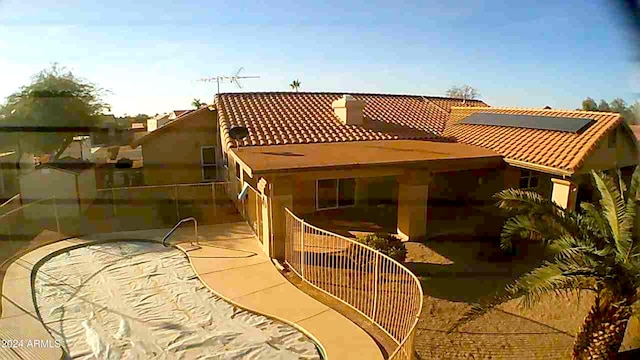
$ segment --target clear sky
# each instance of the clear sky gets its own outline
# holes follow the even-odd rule
[[[232,2],[148,0],[130,1],[44,1],[0,0],[0,97],[4,98],[28,82],[33,74],[55,62],[112,92],[107,99],[116,114],[159,113],[174,109],[189,108],[193,97],[211,103],[216,90],[215,85],[198,82],[201,77],[230,74],[243,65],[246,75],[258,75],[262,78],[243,81],[244,91],[289,91],[288,84],[298,77],[303,91],[367,92],[442,95],[451,85],[467,83],[479,89],[481,98],[493,106],[576,108],[586,96],[609,100],[618,96],[630,103],[640,91],[640,72],[634,64],[633,39],[629,28],[613,3],[604,0],[586,1],[400,1],[249,1],[237,0]],[[223,84],[220,91],[242,91],[234,85]]]

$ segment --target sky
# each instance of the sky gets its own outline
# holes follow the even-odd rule
[[[577,108],[585,97],[610,100],[619,96],[630,103],[640,94],[640,67],[635,63],[638,40],[614,2],[602,0],[588,1],[405,1],[245,1],[223,2],[203,0],[192,1],[146,0],[132,1],[46,1],[0,0],[0,96],[2,100],[29,82],[34,74],[55,62],[71,70],[75,74],[109,91],[105,98],[116,115],[145,113],[150,115],[189,107],[194,97],[210,104],[216,92],[216,84],[197,81],[202,78],[230,74],[244,66],[243,74],[261,77],[242,81],[242,89],[231,83],[221,84],[221,92],[252,91],[288,91],[292,80],[299,79],[302,91],[391,93],[442,96],[452,85],[469,84],[479,90],[481,99],[493,106]]]

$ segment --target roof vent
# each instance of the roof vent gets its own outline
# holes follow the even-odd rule
[[[336,100],[332,103],[332,107],[336,115],[341,121],[343,123],[347,125],[362,125],[363,121],[363,110],[365,105],[364,101],[355,99],[353,96],[345,94],[342,98]]]

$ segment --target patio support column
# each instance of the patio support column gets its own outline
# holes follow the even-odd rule
[[[565,209],[574,210],[575,208],[577,193],[577,186],[574,181],[569,180],[556,178],[552,178],[553,187],[552,194],[551,198],[553,202]]]
[[[428,190],[431,177],[430,173],[414,171],[398,178],[399,185],[398,192],[397,234],[402,240],[406,241],[410,240],[414,241],[418,241],[425,238],[427,231],[427,212]]]
[[[285,253],[286,218],[285,208],[289,208],[293,212],[293,179],[290,177],[278,177],[273,179],[270,190],[271,198],[271,208],[272,214],[271,218],[272,224],[272,232],[270,239],[270,243],[268,255],[272,258],[284,259]]]

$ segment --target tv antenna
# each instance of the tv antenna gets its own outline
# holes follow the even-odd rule
[[[242,90],[242,86],[239,81],[241,79],[251,79],[260,78],[260,76],[241,76],[240,74],[244,69],[244,67],[240,67],[234,75],[228,76],[218,76],[200,79],[199,81],[208,82],[217,82],[217,93],[220,94],[220,83],[223,82],[228,81],[237,85]]]

